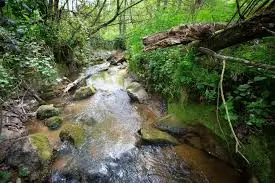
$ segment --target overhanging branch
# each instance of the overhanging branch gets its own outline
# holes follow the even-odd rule
[[[275,72],[275,65],[271,65],[267,64],[253,62],[245,59],[228,56],[225,56],[217,53],[212,50],[203,47],[199,47],[198,50],[201,52],[210,56],[212,56],[221,60],[225,60],[237,62],[244,65],[255,68],[267,70],[274,72]]]

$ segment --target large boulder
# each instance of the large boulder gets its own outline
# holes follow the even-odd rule
[[[38,134],[34,134],[14,140],[11,140],[3,142],[4,148],[1,147],[0,156],[0,160],[11,167],[18,168],[19,170],[23,169],[28,171],[28,174],[25,174],[27,172],[23,172],[26,177],[28,175],[28,181],[32,182],[37,181],[41,181],[46,176],[44,173],[45,169],[50,163],[51,158],[53,153],[53,149],[49,142],[48,137],[40,133],[36,133]]]
[[[148,99],[148,95],[144,88],[142,87],[140,83],[134,82],[133,82],[126,88],[127,92],[127,93],[132,101],[137,101],[135,102],[143,103]]]
[[[59,116],[55,116],[48,118],[45,122],[46,125],[49,129],[54,130],[59,129],[62,124],[62,118]]]
[[[141,136],[142,141],[146,144],[167,144],[178,145],[179,143],[177,139],[167,133],[151,127],[145,127],[147,128],[142,128],[139,132]]]
[[[54,107],[52,103],[51,105],[41,105],[37,110],[37,119],[43,120],[47,118],[53,117],[54,116],[58,116],[60,114],[60,110],[59,109]]]
[[[81,126],[74,124],[65,124],[67,125],[63,126],[61,131],[59,135],[61,141],[65,141],[65,140],[70,142],[76,146],[77,147],[81,145],[84,141],[85,137],[85,131]]]
[[[81,87],[77,90],[76,91],[73,97],[73,100],[80,100],[85,99],[93,95],[96,91],[94,87],[92,86],[84,86],[86,87]]]

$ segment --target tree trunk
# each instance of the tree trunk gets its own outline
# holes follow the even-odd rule
[[[272,36],[275,31],[275,8],[271,8],[256,16],[255,16],[248,20],[241,23],[235,25],[224,30],[216,31],[223,28],[222,27],[214,24],[210,25],[211,24],[202,24],[186,25],[178,27],[166,32],[158,33],[143,39],[143,42],[145,46],[145,51],[154,49],[160,47],[166,47],[181,44],[187,44],[195,40],[199,42],[195,45],[198,47],[203,47],[208,48],[214,51],[220,50],[228,47],[249,41],[254,39],[263,37]]]
[[[54,0],[54,15],[53,19],[57,20],[59,16],[59,0]]]
[[[157,8],[159,11],[161,4],[161,0],[157,0]]]
[[[53,0],[49,0],[48,9],[48,15],[50,18],[51,20],[53,13]]]
[[[164,4],[163,8],[166,9],[168,8],[168,0],[164,0]]]
[[[70,4],[68,0],[67,7],[67,11],[70,11],[70,7],[69,4]]]
[[[187,44],[193,41],[197,40],[201,40],[212,35],[218,30],[222,29],[226,26],[225,25],[219,24],[194,24],[190,25],[184,25],[171,29],[170,31],[158,33],[154,34],[154,35],[143,38],[143,43],[145,46],[145,51],[148,51],[159,47],[163,48],[175,45],[182,44]]]
[[[205,39],[199,42],[198,46],[201,47],[205,47],[215,51],[225,48],[252,40],[258,38],[266,37],[269,36],[273,36],[270,32],[265,29],[267,29],[271,31],[275,31],[275,7],[274,9],[265,11],[265,12],[260,15],[256,16],[249,20],[243,22],[227,29],[207,39]]]

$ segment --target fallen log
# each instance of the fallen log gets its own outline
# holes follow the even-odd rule
[[[143,43],[145,46],[145,51],[149,51],[160,47],[160,48],[164,48],[170,46],[181,44],[187,44],[193,41],[197,40],[201,40],[213,35],[215,32],[224,28],[225,28],[225,25],[221,24],[191,24],[189,25],[182,25],[178,27],[172,28],[171,30],[164,32],[157,33],[153,35],[146,37],[143,38]]]
[[[184,45],[196,41],[195,48],[204,47],[216,51],[235,45],[249,41],[257,38],[261,38],[270,36],[274,36],[275,28],[275,7],[272,6],[261,13],[247,20],[240,23],[234,25],[223,30],[224,26],[220,24],[217,25],[213,24],[197,24],[185,25],[174,28],[168,31],[154,34],[154,35],[143,38],[144,50],[149,51],[158,48],[163,48],[176,45],[182,44]]]
[[[83,74],[78,78],[74,81],[68,84],[64,90],[63,91],[63,95],[67,93],[74,88],[77,87],[78,84],[92,76],[92,75],[97,73],[98,72],[102,71],[107,70],[110,65],[110,63],[106,63],[105,61],[105,63],[92,67],[86,71],[86,74]]]

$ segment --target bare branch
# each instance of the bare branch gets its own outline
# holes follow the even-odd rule
[[[107,1],[108,0],[104,0],[103,4],[102,4],[96,17],[92,24],[93,27],[95,24],[96,24],[100,17],[103,9]]]
[[[271,29],[268,29],[265,27],[262,28],[265,30],[273,36],[275,36],[275,32],[270,30]]]
[[[251,67],[260,69],[269,70],[275,72],[275,65],[272,65],[260,63],[256,63],[245,59],[222,55],[215,52],[214,51],[207,48],[201,47],[200,47],[197,49],[201,52],[214,57],[219,58],[217,59],[232,61],[237,62],[244,65]]]
[[[121,7],[121,3],[120,5],[119,0],[117,0],[117,10],[113,17],[111,19],[100,25],[89,33],[92,34],[93,34],[97,32],[101,29],[107,26],[111,23],[116,20],[117,17],[129,9],[138,4],[142,2],[144,0],[140,0],[130,5],[121,11],[120,12]]]

